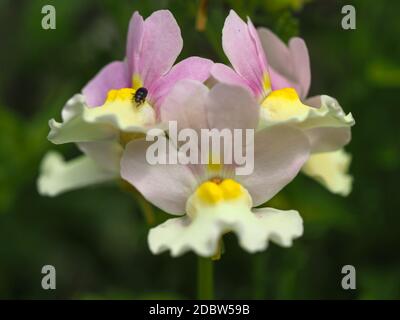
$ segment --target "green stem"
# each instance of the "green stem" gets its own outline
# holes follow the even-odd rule
[[[198,257],[198,274],[197,278],[198,298],[200,300],[210,300],[214,298],[214,294],[213,271],[213,262],[210,258],[206,258]]]

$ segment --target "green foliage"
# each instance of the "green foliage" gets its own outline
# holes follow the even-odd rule
[[[285,40],[298,34],[307,41],[311,56],[312,80],[311,95],[325,93],[337,98],[346,111],[352,112],[357,123],[353,131],[353,140],[347,149],[353,156],[354,191],[347,199],[332,195],[310,179],[301,175],[270,203],[277,208],[297,208],[304,218],[305,234],[289,250],[272,245],[266,252],[250,255],[240,249],[233,234],[225,236],[225,255],[215,264],[216,298],[252,298],[265,299],[316,298],[395,299],[400,293],[399,245],[398,227],[400,222],[398,189],[400,154],[398,141],[400,112],[396,96],[400,84],[399,3],[392,0],[390,6],[383,1],[363,0],[353,1],[357,14],[357,30],[341,30],[341,6],[349,3],[342,1],[273,1],[239,0],[209,1],[207,27],[202,33],[195,30],[195,21],[199,1],[156,0],[142,1],[60,1],[0,1],[0,25],[2,44],[0,59],[3,63],[0,80],[0,298],[172,298],[194,298],[196,291],[196,259],[192,253],[174,260],[167,255],[153,256],[147,246],[147,230],[140,203],[114,185],[76,191],[54,198],[42,198],[36,192],[36,181],[40,160],[47,150],[56,149],[70,158],[79,153],[74,145],[54,146],[47,142],[47,119],[58,117],[64,102],[77,91],[107,62],[123,58],[128,21],[133,11],[138,9],[145,16],[160,8],[169,8],[180,24],[184,40],[184,49],[179,59],[192,55],[198,55],[227,63],[221,47],[221,28],[231,7],[243,17],[250,16],[256,25],[269,27]],[[340,287],[342,265],[353,264],[357,271],[357,291],[345,291]],[[57,291],[41,290],[41,267],[50,263],[57,268]],[[53,4],[57,11],[57,30],[45,30],[41,28],[41,9],[44,4]],[[167,216],[156,210],[156,221],[166,220]]]

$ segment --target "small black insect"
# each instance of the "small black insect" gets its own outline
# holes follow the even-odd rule
[[[137,89],[133,97],[134,102],[135,102],[139,105],[145,102],[146,96],[147,98],[148,90],[146,88],[142,87],[138,88],[140,89]]]

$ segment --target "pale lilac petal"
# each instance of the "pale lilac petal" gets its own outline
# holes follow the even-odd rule
[[[145,86],[149,87],[159,78],[170,70],[182,49],[183,43],[179,26],[170,11],[166,10],[160,10],[155,12],[144,21],[144,32],[142,42],[142,46],[140,54],[139,65],[135,68],[134,72],[139,74]]]
[[[160,111],[162,122],[174,121],[178,121],[178,129],[179,131],[186,128],[190,128],[198,131],[208,128],[207,112],[206,107],[206,100],[209,90],[205,85],[200,82],[191,80],[183,80],[178,82],[166,98]]]
[[[251,37],[254,42],[257,53],[258,59],[263,73],[267,73],[268,71],[268,65],[267,58],[262,46],[261,41],[258,34],[256,29],[253,24],[249,17],[248,19],[247,17],[247,22],[249,33]]]
[[[136,11],[132,16],[129,25],[127,39],[127,44],[126,53],[127,61],[129,68],[130,74],[133,75],[134,71],[138,66],[143,37],[144,31],[144,21],[141,15]]]
[[[132,184],[147,200],[168,213],[175,214],[184,214],[186,202],[195,189],[196,184],[196,180],[189,167],[178,164],[150,164],[146,156],[149,147],[153,142],[148,142],[144,140],[134,140],[127,145],[121,160],[121,177]],[[169,156],[169,148],[164,152],[160,151],[160,156]],[[169,147],[173,148],[172,143]],[[159,139],[166,139],[162,137]]]
[[[284,77],[291,77],[293,73],[293,62],[288,48],[284,42],[272,32],[266,28],[258,28],[257,32],[259,36],[262,47],[268,59],[269,64],[276,72],[280,74]]]
[[[300,85],[301,89],[299,93],[301,99],[304,99],[308,94],[311,82],[311,73],[309,56],[307,47],[303,39],[296,37],[289,40],[289,48],[293,61],[296,77]]]
[[[303,39],[296,37],[290,39],[288,46],[272,32],[265,28],[259,28],[258,32],[261,42],[263,48],[268,60],[272,86],[273,90],[276,90],[289,87],[295,88],[301,99],[304,99],[308,93],[311,81],[311,74],[308,50]]]
[[[82,92],[85,97],[88,106],[92,107],[99,106],[103,104],[107,96],[108,91],[112,89],[118,89],[132,86],[130,85],[129,74],[126,62],[118,61],[114,61],[107,65],[99,71],[93,79],[89,81],[87,85],[82,89]]]
[[[275,126],[263,130],[256,133],[254,144],[254,170],[252,174],[246,175],[236,176],[236,178],[249,192],[253,201],[253,206],[261,205],[270,199],[277,193],[295,177],[309,156],[309,145],[307,137],[297,128],[286,126]]]
[[[219,82],[220,82],[228,84],[240,86],[252,92],[252,90],[250,86],[244,78],[243,78],[238,74],[231,68],[223,64],[219,63],[216,63],[212,66],[211,70],[211,74],[213,78]]]
[[[256,46],[250,34],[247,24],[232,10],[226,19],[223,29],[222,43],[224,51],[236,72],[246,80],[256,96],[261,96],[263,92],[263,80],[264,72],[263,67],[260,63]]]
[[[249,92],[241,87],[219,83],[212,88],[207,98],[207,114],[209,126],[210,128],[225,129],[223,128],[234,129],[253,129],[257,127],[259,116],[259,105]]]
[[[175,65],[167,74],[156,81],[149,89],[149,95],[154,102],[156,109],[158,110],[162,104],[165,98],[169,93],[173,87],[178,81],[188,79],[192,80],[196,80],[202,82],[206,81],[210,75],[210,70],[213,64],[211,60],[198,57],[190,57]]]
[[[274,67],[270,67],[269,69],[271,81],[272,83],[272,89],[274,90],[278,90],[288,88],[294,88],[299,96],[300,97],[301,86],[298,82],[294,80],[290,80],[289,78],[283,76],[279,73],[272,68]]]

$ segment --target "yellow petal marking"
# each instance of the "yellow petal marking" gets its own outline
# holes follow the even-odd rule
[[[235,181],[231,179],[224,179],[221,183],[217,183],[213,181],[207,181],[203,183],[198,187],[196,191],[196,195],[204,202],[210,204],[215,204],[223,200],[229,200],[236,199],[243,195],[243,189],[241,185]]]
[[[296,92],[293,88],[285,88],[283,89],[275,90],[270,93],[264,100],[261,105],[265,109],[268,111],[268,115],[270,120],[277,121],[283,121],[287,120],[291,118],[300,117],[306,116],[310,110],[310,108],[302,103],[299,98]]]

